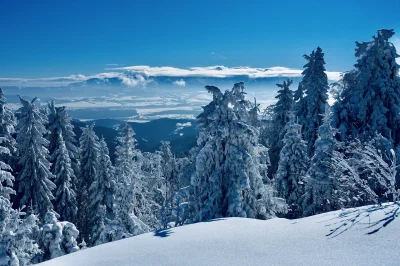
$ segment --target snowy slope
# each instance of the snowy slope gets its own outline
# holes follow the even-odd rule
[[[101,266],[144,265],[400,265],[400,220],[398,216],[400,204],[391,204],[380,206],[370,206],[327,213],[302,219],[292,220],[275,218],[267,221],[239,218],[231,218],[190,225],[154,233],[150,233],[84,250],[43,263],[42,266],[93,265]]]

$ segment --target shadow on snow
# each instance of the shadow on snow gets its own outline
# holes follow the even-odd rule
[[[336,237],[342,234],[350,229],[356,225],[360,225],[365,226],[365,228],[368,232],[365,234],[370,235],[376,233],[387,226],[392,222],[399,216],[400,203],[393,203],[392,204],[378,205],[370,206],[366,208],[351,209],[342,212],[336,217],[329,220],[334,220],[339,219],[339,221],[327,225],[325,226],[330,226],[334,225],[335,227],[331,229],[329,234],[326,235],[327,237],[332,238]],[[373,219],[371,222],[371,216],[375,214],[380,216],[379,211],[383,212],[383,217],[378,217],[378,219]]]
[[[163,238],[168,237],[173,233],[170,227],[165,229],[160,229],[154,232],[154,236]],[[226,218],[218,218],[209,220],[201,221],[203,222],[213,222],[217,221],[226,220]],[[188,225],[190,224],[185,224]],[[194,224],[193,222],[192,224]]]
[[[164,238],[169,236],[173,233],[170,228],[166,228],[168,229],[160,229],[154,232],[154,236]]]

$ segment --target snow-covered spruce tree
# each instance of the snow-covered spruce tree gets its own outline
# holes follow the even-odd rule
[[[78,182],[77,194],[78,210],[78,219],[77,223],[81,238],[84,239],[89,240],[90,229],[88,226],[88,216],[89,212],[88,207],[89,203],[89,196],[88,192],[95,179],[97,172],[98,166],[99,144],[98,142],[99,140],[94,131],[94,124],[88,125],[82,129],[82,134],[79,140],[80,142],[80,174]]]
[[[55,177],[55,181],[56,189],[54,194],[55,196],[54,204],[55,210],[60,216],[61,220],[65,221],[76,222],[77,206],[76,194],[73,188],[72,181],[76,179],[74,172],[71,166],[71,162],[65,143],[60,131],[59,135],[57,139],[57,145],[55,149],[51,158],[54,163],[53,170]]]
[[[305,58],[309,61],[305,66],[306,69],[303,72],[304,77],[301,83],[302,88],[306,96],[302,100],[298,102],[299,109],[298,112],[300,120],[298,121],[302,124],[304,137],[307,143],[307,151],[309,156],[312,156],[314,151],[314,144],[317,138],[317,129],[322,123],[322,117],[319,115],[324,113],[326,104],[328,99],[328,95],[327,93],[329,88],[327,76],[325,72],[325,66],[324,54],[319,46],[311,55]]]
[[[50,163],[47,158],[48,154],[47,146],[49,142],[42,136],[47,132],[44,125],[48,119],[42,114],[34,103],[36,101],[36,97],[30,102],[24,99],[19,98],[23,106],[17,111],[21,114],[18,123],[17,148],[19,156],[19,174],[17,180],[18,193],[21,195],[20,206],[28,205],[32,203],[36,213],[43,217],[48,210],[54,208],[51,201],[55,199],[51,192],[56,188],[55,184],[51,181],[54,177],[50,170]]]
[[[9,165],[2,161],[0,161],[0,261],[2,265],[7,265],[22,266],[30,264],[31,259],[39,252],[38,247],[31,238],[30,230],[33,229],[26,223],[21,220],[20,216],[26,214],[12,208],[10,198],[15,192],[12,187],[13,187],[14,178],[11,173],[12,169]],[[1,146],[0,150],[0,154],[5,155],[10,154],[9,148]],[[7,137],[0,137],[2,143],[7,141]],[[2,158],[6,158],[4,155]]]
[[[136,174],[140,174],[140,179],[137,179],[135,186],[135,215],[148,226],[150,230],[154,230],[162,228],[162,216],[160,211],[165,202],[165,180],[163,176],[162,165],[162,158],[159,152],[152,153],[148,152],[141,153],[140,150],[135,150],[136,158],[134,163],[139,170]]]
[[[276,84],[279,88],[277,97],[274,97],[278,99],[277,103],[273,106],[273,116],[271,128],[271,132],[268,133],[268,141],[270,145],[269,154],[271,165],[269,171],[270,176],[274,176],[278,167],[279,157],[280,152],[283,146],[282,140],[284,135],[284,128],[286,124],[289,120],[289,114],[291,110],[292,112],[294,102],[293,99],[293,92],[290,88],[291,83],[292,85],[292,80],[288,80],[283,82],[283,84]]]
[[[72,180],[73,189],[75,190],[77,185],[77,178],[75,178],[79,176],[79,153],[77,145],[76,136],[73,130],[74,127],[71,122],[72,118],[68,114],[65,106],[60,107],[56,107],[52,100],[48,105],[49,112],[48,119],[48,128],[49,152],[52,158],[53,153],[56,152],[56,148],[58,144],[58,140],[60,133],[63,140],[71,162],[71,167],[74,172],[74,176],[71,176]],[[49,161],[53,164],[51,169],[53,173],[55,163],[54,159]]]
[[[129,124],[126,124],[121,131],[119,137],[117,137],[118,144],[116,148],[116,177],[117,181],[116,196],[116,213],[120,226],[122,226],[126,233],[133,235],[143,234],[149,230],[148,226],[143,223],[135,214],[135,202],[137,199],[135,193],[138,187],[140,168],[135,163],[134,158],[136,155],[134,134],[135,134],[132,128]]]
[[[196,171],[193,175],[191,182],[194,189],[195,204],[197,211],[197,220],[201,221],[221,217],[244,217],[265,219],[274,215],[274,211],[270,185],[263,185],[263,178],[259,173],[258,160],[254,160],[254,150],[258,143],[258,130],[247,124],[249,116],[246,107],[243,90],[244,83],[235,83],[233,89],[222,94],[219,89],[213,86],[206,86],[206,89],[213,93],[213,103],[208,104],[215,107],[213,111],[207,110],[199,116],[201,130],[198,140],[199,151],[196,158]]]
[[[315,143],[315,152],[311,160],[309,169],[306,178],[305,192],[303,200],[303,205],[304,215],[307,216],[339,209],[341,208],[340,194],[338,193],[339,189],[339,181],[335,176],[330,166],[331,166],[336,143],[335,137],[336,131],[331,125],[331,113],[329,105],[327,103],[325,109],[325,114],[323,118],[323,124],[318,129],[318,137]]]
[[[168,200],[175,193],[178,188],[178,184],[175,172],[175,160],[174,156],[171,151],[170,143],[167,141],[161,141],[161,145],[159,149],[159,153],[161,156],[161,169],[163,176],[165,184],[165,199]]]
[[[13,156],[15,156],[16,148],[16,142],[13,136],[14,132],[15,134],[16,119],[12,111],[8,108],[4,94],[2,89],[0,86],[0,137],[2,140],[0,146],[7,148],[10,152],[0,154],[0,160],[12,166],[13,166]]]
[[[91,231],[91,245],[98,245],[107,242],[107,240],[104,236],[108,233],[105,232],[110,222],[115,218],[114,209],[114,197],[116,182],[115,184],[114,168],[112,165],[109,155],[109,151],[103,137],[99,144],[99,150],[98,167],[94,181],[89,189],[89,194],[90,204],[88,208],[89,214],[89,227]]]
[[[40,234],[43,253],[42,256],[42,260],[47,260],[75,252],[79,250],[76,239],[78,238],[79,232],[75,226],[75,225],[69,222],[59,222],[54,212],[49,211],[45,214],[44,223],[42,226]]]
[[[163,227],[166,228],[168,223],[172,217],[172,210],[174,203],[174,196],[178,189],[178,185],[177,174],[175,171],[175,160],[174,156],[171,151],[170,144],[168,141],[161,141],[161,145],[158,152],[160,154],[161,158],[160,164],[163,182],[162,188],[164,198],[161,209],[161,214]]]
[[[278,127],[281,131],[285,126],[286,124],[289,120],[289,115],[291,110],[292,112],[294,102],[293,101],[293,92],[290,88],[291,83],[292,85],[292,80],[288,80],[283,82],[283,84],[277,84],[277,86],[281,89],[279,90],[278,91],[278,95],[274,98],[278,99],[277,103],[274,106],[273,112],[274,114],[274,126]]]
[[[277,193],[278,196],[285,199],[289,207],[289,211],[286,217],[294,218],[302,216],[301,199],[304,193],[304,179],[306,175],[308,167],[307,147],[305,142],[302,138],[301,131],[301,126],[296,122],[296,118],[293,112],[289,115],[290,119],[285,128],[285,134],[283,140],[284,145],[280,153],[280,158],[277,172],[274,181]]]
[[[193,206],[191,204],[193,201],[193,187],[189,184],[191,184],[191,177],[195,171],[195,163],[193,162],[195,159],[195,149],[192,149],[188,157],[176,158],[175,163],[175,173],[178,185],[177,186],[178,190],[174,193],[173,202],[173,206],[171,214],[172,222],[174,222],[176,226],[182,225],[193,220],[194,212]],[[261,162],[263,158],[261,154],[259,158]],[[266,154],[268,157],[268,150],[264,155]],[[263,151],[260,149],[260,155]],[[267,176],[266,171],[264,176]],[[263,170],[267,170],[264,167]]]
[[[355,69],[345,74],[342,81],[345,85],[341,94],[341,102],[335,106],[335,113],[334,126],[340,129],[341,137],[342,141],[347,141],[349,137],[358,138],[363,142],[368,140],[374,137],[375,133],[379,133],[389,139],[393,139],[395,147],[400,144],[400,93],[399,64],[395,61],[398,56],[395,46],[389,40],[394,34],[393,30],[382,29],[374,36],[372,41],[360,43],[356,41],[356,52],[357,62],[355,65]]]
[[[311,51],[313,52],[309,55],[305,54],[304,56],[303,54],[304,59],[308,62],[303,66],[304,69],[302,73],[303,78],[302,79],[299,83],[298,88],[294,93],[294,106],[293,111],[295,111],[296,117],[297,117],[299,122],[303,127],[306,122],[307,108],[307,101],[305,98],[306,87],[310,80],[315,56],[315,51]]]
[[[19,218],[26,214],[20,210],[13,210],[10,205],[9,211],[6,215],[1,217],[5,219],[0,224],[0,260],[2,265],[23,266],[31,265],[34,260],[41,252],[38,245],[34,240],[36,235],[39,230],[38,224],[38,218],[33,214],[28,215],[23,219]]]

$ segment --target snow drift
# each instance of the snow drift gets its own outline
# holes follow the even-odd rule
[[[400,203],[380,206],[367,206],[326,213],[301,219],[291,220],[276,218],[265,221],[241,218],[228,218],[184,226],[176,228],[149,233],[84,250],[42,263],[43,266],[92,265],[103,266],[116,265],[120,266],[127,265],[400,265],[400,236],[400,220],[398,216]]]

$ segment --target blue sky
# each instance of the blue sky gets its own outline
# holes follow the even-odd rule
[[[310,52],[320,45],[326,54],[327,69],[331,71],[344,71],[350,69],[354,63],[354,41],[368,41],[377,30],[383,28],[395,28],[400,38],[400,0],[364,1],[307,1],[211,1],[207,0],[163,1],[118,1],[82,1],[2,0],[0,4],[0,78],[22,77],[29,78],[65,76],[75,74],[90,75],[103,72],[105,68],[137,65],[187,67],[222,65],[231,67],[238,66],[265,67],[281,66],[300,69],[304,63],[302,55]],[[393,40],[400,43],[397,37]]]

